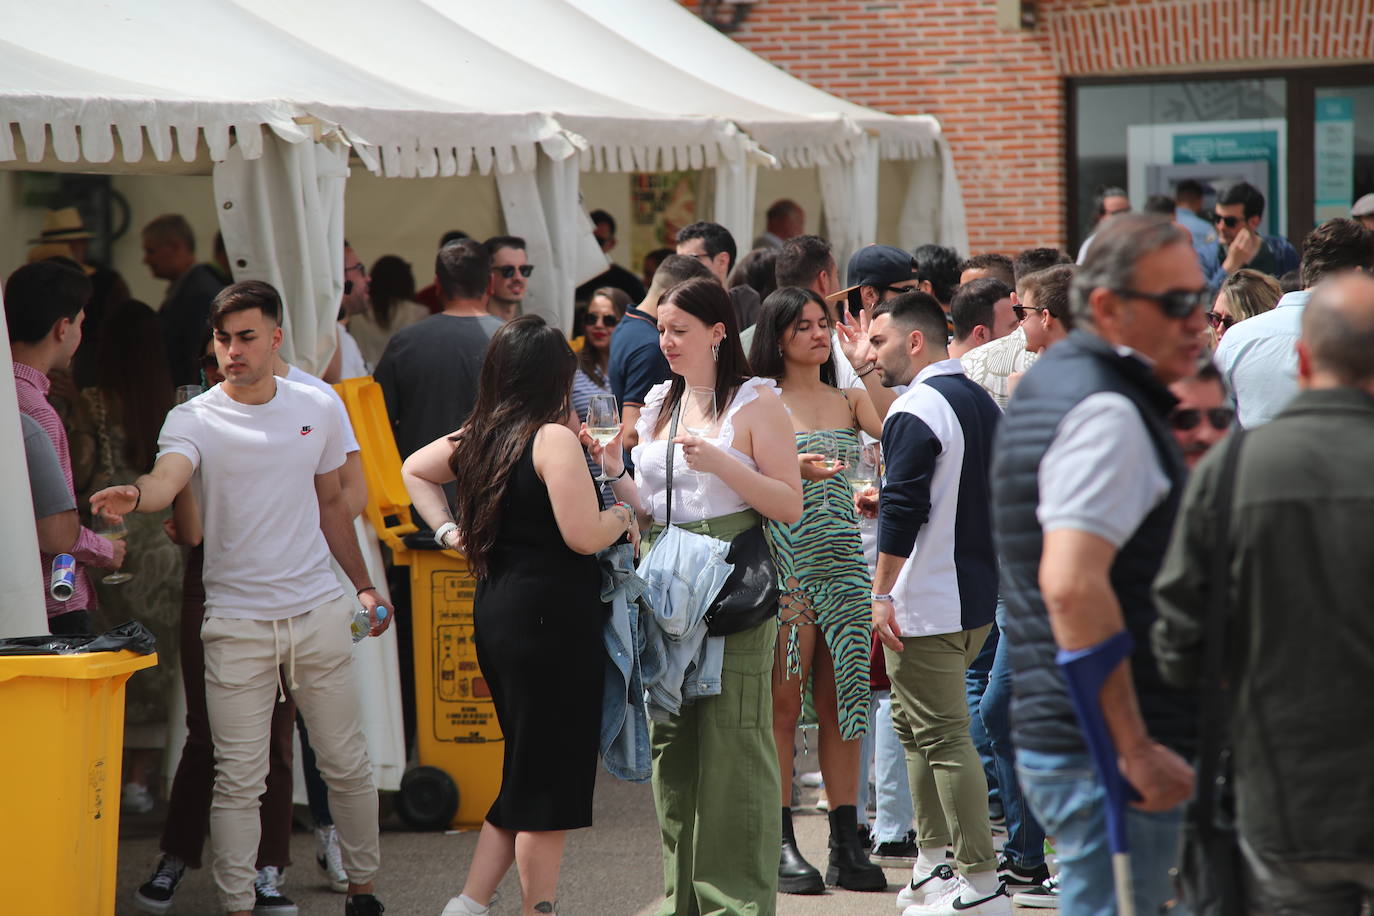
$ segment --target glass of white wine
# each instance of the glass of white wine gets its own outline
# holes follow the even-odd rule
[[[610,394],[597,394],[590,398],[586,419],[587,432],[601,447],[603,451],[599,464],[600,472],[596,478],[597,482],[603,484],[611,479],[605,472],[604,461],[604,449],[621,433],[621,423],[615,396]]]
[[[179,405],[187,402],[204,393],[204,388],[199,385],[183,385],[177,387],[175,391],[175,404]]]
[[[878,479],[877,458],[875,451],[876,446],[860,447],[851,457],[851,461],[845,467],[844,472],[857,496],[873,486]]]
[[[93,530],[99,535],[111,541],[124,540],[127,536],[127,528],[122,519],[115,520],[100,514],[96,514],[93,520]],[[127,582],[133,578],[132,574],[120,570],[116,570],[107,575],[101,580],[104,584],[113,585]]]

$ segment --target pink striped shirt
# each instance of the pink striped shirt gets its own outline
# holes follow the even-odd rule
[[[69,490],[75,496],[67,434],[58,415],[46,398],[51,383],[45,375],[32,367],[15,361],[13,367],[19,410],[39,423],[53,443]],[[106,566],[114,555],[111,543],[88,528],[82,527],[74,547],[69,551],[77,561],[75,591],[69,601],[58,601],[45,593],[47,614],[50,618],[70,611],[95,609],[97,603],[84,564]],[[53,554],[41,554],[42,571],[41,578],[45,584],[49,579]]]

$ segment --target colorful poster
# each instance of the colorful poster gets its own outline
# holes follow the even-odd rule
[[[1353,114],[1354,108],[1353,99],[1349,97],[1316,98],[1314,145],[1315,185],[1315,222],[1319,224],[1330,218],[1348,216],[1354,195],[1354,158],[1355,136]]]
[[[696,182],[699,173],[692,171],[674,171],[630,174],[632,226],[631,245],[631,264],[642,264],[645,256],[655,249],[674,247],[677,231],[697,220],[697,199]]]

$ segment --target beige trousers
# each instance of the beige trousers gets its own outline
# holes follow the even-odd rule
[[[228,912],[254,909],[254,861],[260,838],[259,801],[265,789],[272,710],[279,697],[279,672],[284,672],[307,727],[321,773],[329,789],[329,801],[339,835],[345,869],[352,883],[370,883],[379,868],[378,802],[358,709],[349,623],[356,604],[352,598],[342,597],[281,622],[206,616],[202,626],[209,722],[215,748],[216,776],[210,821],[213,856],[212,874]]]

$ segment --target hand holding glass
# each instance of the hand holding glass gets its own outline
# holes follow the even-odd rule
[[[590,398],[586,419],[587,433],[601,446],[602,452],[599,460],[600,472],[596,479],[600,483],[604,483],[612,479],[605,473],[604,450],[621,432],[621,423],[615,396],[608,394],[596,394]]]
[[[99,535],[111,541],[124,540],[127,536],[127,528],[122,519],[117,520],[108,518],[97,513],[93,519],[93,530]],[[103,584],[111,585],[123,583],[132,579],[132,574],[117,570],[107,575],[101,580]]]

